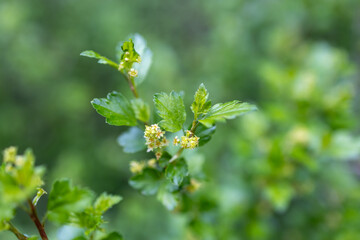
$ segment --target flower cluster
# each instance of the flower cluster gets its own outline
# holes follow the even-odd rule
[[[146,144],[148,148],[147,151],[152,151],[155,149],[164,147],[168,145],[169,143],[165,136],[164,137],[165,132],[161,130],[159,126],[156,124],[154,124],[150,126],[145,126],[145,131],[144,136],[146,141],[145,144]]]
[[[131,161],[129,165],[130,165],[130,171],[135,174],[140,173],[147,167],[152,168],[156,168],[157,164],[157,160],[153,158],[147,161]]]
[[[187,130],[186,132],[186,136],[182,136],[180,141],[178,137],[175,137],[173,143],[175,145],[181,144],[180,145],[181,147],[187,149],[193,149],[197,147],[199,143],[199,140],[200,138],[194,135],[191,131]]]
[[[5,171],[8,172],[9,172],[15,168],[13,167],[21,167],[24,165],[25,161],[25,160],[24,156],[17,156],[17,148],[15,147],[10,147],[4,150],[4,158],[3,160],[5,164]]]
[[[141,173],[145,167],[146,165],[147,164],[143,161],[140,162],[136,161],[131,161],[130,164],[130,171],[135,174],[137,173]]]

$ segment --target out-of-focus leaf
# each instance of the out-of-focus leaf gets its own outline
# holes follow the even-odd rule
[[[32,236],[28,238],[26,239],[28,240],[37,240],[40,238],[37,236]]]
[[[158,161],[159,166],[162,168],[166,167],[169,163],[169,161],[171,158],[172,157],[168,152],[164,151],[162,155]]]
[[[203,124],[207,127],[211,127],[215,122],[225,122],[225,119],[232,119],[236,117],[251,111],[257,110],[256,106],[248,103],[243,103],[237,100],[235,100],[230,102],[224,103],[214,104],[216,105],[212,106],[208,112],[199,122]]]
[[[88,206],[85,210],[76,212],[72,214],[70,220],[72,224],[78,227],[85,228],[85,235],[90,235],[93,231],[100,230],[104,230],[100,227],[105,221],[102,216],[104,213],[106,211],[114,205],[120,202],[122,198],[119,196],[111,195],[104,193],[98,197],[95,202],[93,206]]]
[[[159,122],[159,125],[167,131],[172,132],[176,132],[181,129],[186,118],[186,114],[184,105],[182,97],[176,92],[172,91],[169,96],[165,93],[161,93],[155,94],[154,99],[155,106],[158,114],[163,120]]]
[[[140,55],[142,59],[141,63],[134,63],[134,69],[138,70],[138,75],[135,79],[135,85],[137,86],[141,84],[145,79],[151,66],[152,62],[152,55],[153,57],[152,51],[148,48],[143,52],[145,53],[140,54]]]
[[[91,206],[82,211],[73,213],[70,220],[72,225],[85,229],[85,235],[90,235],[93,231],[102,229],[100,227],[104,222],[104,221],[101,214],[96,211],[92,206]]]
[[[123,151],[127,153],[134,153],[142,150],[146,148],[144,136],[143,137],[144,134],[142,130],[136,127],[131,127],[129,130],[123,133],[118,137],[118,141],[119,145],[123,147]]]
[[[136,118],[141,121],[145,123],[148,122],[148,121],[150,117],[150,109],[148,104],[146,103],[141,99],[138,98],[136,99],[131,100],[131,104],[135,114]]]
[[[125,96],[120,93],[114,91],[114,92],[108,94],[106,98],[99,98],[101,99],[96,98],[91,102],[93,106],[99,114],[105,117],[108,124],[118,126],[124,125],[129,126],[134,126],[137,124],[135,114],[132,108],[130,103]]]
[[[111,66],[117,69],[118,69],[118,64],[107,58],[91,50],[87,50],[80,53],[80,55],[86,57],[98,59],[98,63],[102,64],[106,64]]]
[[[143,170],[143,172],[134,176],[129,180],[129,184],[134,188],[138,190],[140,190],[143,195],[151,195],[155,194],[158,190],[161,180],[159,173],[159,172],[154,169],[147,168]]]
[[[59,180],[54,183],[49,195],[48,206],[48,216],[50,220],[60,223],[69,223],[69,219],[71,214],[74,212],[84,211],[83,210],[90,205],[93,199],[93,194],[90,190],[83,188],[73,187],[69,180],[63,179],[65,180]]]
[[[266,195],[269,200],[273,205],[276,210],[282,212],[286,210],[290,201],[293,197],[294,191],[290,185],[286,183],[277,183],[271,185],[266,188]]]
[[[111,233],[106,236],[100,239],[103,240],[123,240],[124,238],[120,234],[116,232],[113,232]]]
[[[165,183],[167,182],[163,183],[159,189],[157,196],[157,199],[169,210],[174,210],[177,205],[178,205],[179,198],[179,194],[170,190],[167,183]]]
[[[79,236],[72,239],[73,240],[87,240],[87,238],[83,236]]]
[[[118,203],[122,200],[122,197],[114,195],[106,194],[108,193],[103,193],[103,194],[99,196],[95,202],[94,207],[96,212],[103,214],[105,212],[114,205]]]
[[[166,177],[173,183],[178,186],[181,184],[184,178],[185,177],[189,174],[187,165],[184,159],[182,158],[180,158],[173,162],[168,165],[165,172]]]
[[[36,189],[43,184],[42,177],[45,170],[43,167],[35,167],[35,158],[31,150],[26,150],[24,155],[17,155],[17,150],[14,146],[6,149],[5,148],[3,162],[0,168],[0,220],[8,220],[13,217],[16,206],[21,203],[34,196]]]
[[[199,146],[203,146],[205,144],[209,141],[210,141],[212,136],[215,132],[216,131],[216,127],[215,125],[208,128],[205,126],[201,124],[199,124],[196,129],[195,131],[195,135],[199,137]]]
[[[0,232],[3,231],[5,231],[9,229],[9,224],[8,223],[4,221],[0,218]]]

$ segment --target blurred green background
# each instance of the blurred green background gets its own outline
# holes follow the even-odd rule
[[[30,146],[37,156],[37,163],[47,166],[47,190],[55,178],[69,177],[78,184],[92,188],[98,193],[105,191],[124,196],[124,201],[107,215],[109,221],[107,228],[122,232],[126,239],[175,239],[234,239],[315,240],[320,239],[353,240],[360,239],[360,139],[359,130],[360,0],[294,0],[290,1],[270,0],[203,0],[199,1],[121,0],[98,1],[94,0],[1,0],[0,6],[0,149],[13,145],[18,146],[21,152]],[[212,141],[191,155],[196,161],[201,161],[209,180],[196,195],[200,205],[189,215],[168,212],[155,198],[142,196],[128,186],[130,160],[144,158],[142,154],[132,155],[123,153],[116,141],[117,136],[127,128],[109,126],[91,107],[90,100],[96,97],[103,97],[113,89],[131,96],[127,84],[118,73],[111,68],[79,56],[80,51],[91,49],[114,59],[115,44],[135,32],[143,34],[153,52],[153,64],[146,80],[139,88],[140,94],[149,102],[157,91],[185,90],[185,102],[189,107],[194,93],[201,81],[206,84],[213,102],[223,102],[237,99],[257,104],[259,111],[219,126]],[[55,232],[55,226],[49,225],[52,239],[66,240],[73,230],[66,228]],[[19,212],[16,224],[24,231],[34,232],[32,222]],[[0,232],[0,239],[16,239],[11,235]]]

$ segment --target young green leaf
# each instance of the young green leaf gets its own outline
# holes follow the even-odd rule
[[[148,168],[147,168],[143,170],[143,172],[134,176],[129,180],[129,184],[134,188],[140,190],[143,195],[152,195],[156,193],[158,189],[161,182],[161,178],[160,177],[159,172],[154,169]]]
[[[211,127],[215,122],[225,122],[225,119],[232,119],[236,117],[251,111],[257,110],[256,106],[248,103],[243,103],[237,100],[234,100],[234,101],[223,103],[216,104],[210,108],[210,109],[207,113],[199,122],[203,124],[207,127]]]
[[[172,91],[169,96],[165,93],[161,93],[155,94],[154,99],[155,106],[158,114],[163,120],[158,124],[167,131],[172,132],[176,132],[182,129],[183,124],[186,118],[186,114],[184,105],[182,97],[176,92]]]
[[[76,212],[71,215],[70,222],[73,225],[85,229],[85,235],[90,235],[93,231],[100,230],[101,230],[101,224],[105,223],[104,222],[104,221],[101,214],[97,213],[94,208],[91,206],[80,212]]]
[[[166,178],[167,178],[173,183],[178,186],[183,182],[184,177],[185,177],[189,174],[187,165],[184,159],[183,158],[179,158],[181,159],[178,159],[174,162],[170,163],[166,169],[165,174]]]
[[[123,133],[119,136],[117,142],[118,140],[119,145],[123,147],[123,151],[127,153],[133,153],[146,149],[145,141],[144,136],[144,132],[140,129],[136,127],[131,127],[129,130]]]
[[[136,118],[141,121],[145,123],[148,122],[148,121],[150,117],[150,109],[148,104],[143,101],[144,100],[137,98],[139,99],[135,99],[131,100],[131,105],[134,111]]]
[[[147,46],[146,40],[140,35],[140,34],[136,33],[128,36],[127,39],[131,39],[133,43],[134,51],[135,49],[136,53],[140,55],[141,59],[140,63],[135,61],[132,67],[138,71],[138,75],[135,79],[135,85],[138,86],[144,81],[152,62],[152,53],[150,49]],[[127,42],[129,41],[121,41],[123,42],[119,42],[116,48],[116,55],[119,62],[121,61],[123,53],[124,53],[123,49],[123,45],[128,44]],[[127,47],[126,49],[128,50],[132,50]]]
[[[106,193],[104,193],[100,195],[95,202],[94,207],[96,212],[102,214],[105,212],[114,205],[118,203],[122,200],[122,197],[108,194]]]
[[[124,238],[120,234],[116,232],[113,232],[111,233],[106,236],[100,239],[103,240],[123,240]]]
[[[125,96],[120,93],[114,91],[114,92],[108,94],[106,98],[95,98],[91,103],[95,109],[98,113],[106,118],[106,122],[111,125],[119,126],[123,125],[130,126],[135,126],[137,123],[135,115],[130,103]]]
[[[91,204],[93,198],[93,194],[90,190],[83,188],[73,187],[70,180],[63,179],[65,180],[59,180],[54,183],[49,195],[48,204],[48,215],[49,219],[62,224],[69,223],[70,217],[73,212],[77,212],[82,211]]]
[[[203,83],[199,86],[199,87],[194,96],[194,100],[191,106],[191,109],[195,116],[196,117],[200,114],[205,113],[208,111],[211,106],[211,102],[209,101],[207,101],[209,93],[208,92],[205,87]]]
[[[89,235],[94,231],[97,230],[102,230],[101,225],[105,222],[102,216],[104,213],[106,211],[114,205],[120,202],[122,198],[119,196],[111,195],[104,193],[98,197],[93,206],[89,206],[84,210],[80,212],[76,212],[72,214],[70,219],[71,223],[86,230],[84,234]]]
[[[87,50],[80,53],[80,55],[86,57],[98,59],[98,63],[102,64],[106,64],[111,66],[117,69],[118,69],[118,64],[107,58],[91,50]]]

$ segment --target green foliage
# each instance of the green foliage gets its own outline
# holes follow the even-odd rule
[[[140,63],[134,59],[134,64],[131,66],[138,71],[138,75],[135,79],[135,85],[137,86],[141,84],[145,79],[152,63],[152,52],[147,46],[146,40],[139,34],[133,34],[129,36],[128,37],[129,40],[130,38],[133,43],[133,47],[131,47],[134,52],[135,50],[137,55],[138,54],[141,58],[139,59],[141,59]],[[125,42],[119,42],[119,43],[116,48],[116,54],[119,62],[121,62],[124,53],[123,46]],[[128,46],[130,42],[126,42]]]
[[[63,224],[70,223],[70,219],[71,215],[75,212],[81,212],[89,205],[93,198],[93,193],[87,189],[72,186],[71,181],[66,179],[62,180],[59,180],[54,183],[51,190],[49,194],[48,207],[48,218],[53,221]]]
[[[10,229],[9,228],[9,224],[8,223],[4,221],[0,221],[0,232],[3,231]],[[6,216],[5,213],[4,215]]]
[[[46,218],[58,224],[70,224],[75,225],[84,229],[86,234],[89,235],[99,230],[104,231],[100,226],[105,222],[102,215],[113,206],[121,201],[122,197],[104,193],[97,198],[92,206],[94,195],[90,190],[72,185],[71,181],[66,179],[62,180],[57,180],[53,185],[48,198],[47,209],[43,222],[41,223],[36,209],[39,199],[47,192],[39,186],[44,184],[41,178],[44,172],[44,168],[40,167],[35,167],[35,158],[31,151],[27,150],[23,156],[17,155],[17,150],[15,147],[5,148],[3,162],[0,168],[0,231],[9,230],[20,240],[29,239],[37,240],[37,236],[28,237],[20,232],[10,222],[14,217],[16,208],[20,207],[26,211],[34,222],[42,239],[48,239],[44,226]],[[108,235],[108,239],[122,239],[120,234],[112,233]],[[28,203],[29,210],[23,205],[24,201]]]
[[[203,114],[207,112],[211,106],[211,102],[209,101],[207,101],[209,94],[207,90],[206,89],[204,84],[201,84],[196,92],[194,96],[194,100],[191,106],[191,109],[195,116],[195,120],[196,119],[198,115]]]
[[[159,125],[167,131],[174,132],[181,130],[184,123],[186,119],[186,114],[184,105],[182,97],[179,93],[173,91],[168,95],[165,93],[159,93],[154,95],[154,100],[155,106],[157,110],[157,114],[164,120],[159,121]]]
[[[18,204],[20,204],[33,196],[37,188],[43,185],[42,177],[44,173],[44,167],[34,167],[35,158],[31,150],[26,150],[24,155],[17,155],[17,149],[14,147],[10,147],[4,150],[4,155],[2,164],[0,168],[0,192],[2,197],[0,199],[0,222],[4,220],[9,220],[13,218],[15,209]]]
[[[134,188],[140,190],[142,194],[147,195],[154,195],[157,191],[161,183],[161,177],[158,171],[154,169],[149,168],[145,168],[141,173],[134,176],[129,180],[129,184]]]
[[[261,0],[247,1],[168,1],[133,1],[129,4],[119,1],[72,1],[14,1],[5,0],[0,2],[0,46],[2,57],[0,68],[0,146],[16,143],[22,149],[29,145],[35,150],[40,163],[49,167],[47,179],[69,177],[98,191],[126,189],[127,193],[123,208],[111,215],[110,227],[121,230],[128,239],[237,239],[258,240],[292,239],[296,240],[319,239],[351,240],[360,238],[360,205],[358,164],[359,154],[359,115],[357,77],[358,36],[357,35],[359,0],[330,1],[324,0],[265,1]],[[204,81],[213,103],[230,101],[236,99],[254,102],[262,109],[230,122],[232,127],[218,126],[210,142],[201,148],[182,152],[191,172],[194,166],[203,164],[205,181],[197,192],[188,195],[188,212],[168,213],[158,204],[130,191],[124,178],[128,175],[127,163],[135,158],[144,160],[153,158],[152,153],[124,154],[113,138],[127,129],[102,126],[97,118],[89,117],[88,102],[92,96],[103,97],[103,90],[112,88],[125,94],[127,81],[122,81],[118,68],[110,69],[78,56],[77,52],[90,47],[119,64],[118,58],[112,58],[112,44],[135,29],[143,30],[154,53],[154,61],[147,79],[142,83],[139,95],[145,100],[150,99],[155,92],[185,89],[184,101],[187,112],[193,97],[190,91]],[[287,183],[293,189],[285,210],[279,212],[267,193],[269,188]],[[31,221],[15,221],[21,231],[35,227]],[[169,158],[161,160],[162,167],[178,150],[170,144],[166,150],[172,154]],[[13,240],[14,236],[1,231],[0,239]],[[66,236],[55,236],[55,229],[46,223],[53,239]],[[268,157],[274,141],[278,141],[279,147],[273,149],[272,157]],[[39,200],[39,210],[46,204],[46,196]],[[137,46],[135,37],[131,37],[137,52],[144,58]],[[149,120],[149,124],[160,121],[155,118]],[[174,135],[166,134],[171,143]],[[156,11],[160,6],[168,11]],[[43,189],[50,190],[51,185],[45,185]],[[186,125],[192,120],[189,113]],[[181,207],[186,199],[180,198]],[[204,125],[198,124],[195,132]]]
[[[137,64],[142,64],[142,54],[146,56],[147,49],[145,40],[139,35],[135,34],[127,41],[121,42],[117,47],[117,56],[119,63],[119,70],[128,82],[130,88],[135,98],[130,100],[131,108],[130,112],[129,102],[119,93],[110,93],[106,99],[94,99],[92,103],[97,112],[106,118],[107,123],[114,125],[123,125],[134,126],[139,123],[140,127],[133,127],[119,136],[118,142],[123,148],[124,152],[133,153],[143,150],[147,145],[147,152],[154,152],[156,157],[145,161],[131,161],[130,170],[134,174],[129,181],[130,185],[145,195],[156,195],[158,200],[170,211],[180,207],[186,209],[183,199],[187,198],[186,194],[196,191],[200,185],[199,180],[190,174],[187,160],[179,156],[186,149],[193,149],[209,142],[216,129],[215,122],[231,119],[257,108],[253,105],[236,101],[223,104],[217,104],[211,107],[211,103],[208,99],[209,94],[204,84],[200,85],[194,96],[194,100],[190,107],[195,116],[189,129],[184,129],[184,124],[186,120],[186,112],[183,98],[184,94],[173,91],[169,94],[163,92],[155,94],[153,100],[157,114],[161,119],[158,124],[151,124],[149,105],[140,97],[136,87],[143,79],[137,81],[142,69],[135,70]],[[96,217],[91,217],[93,210],[89,209],[77,215],[79,225],[83,227],[88,223],[87,228],[91,230],[96,229]],[[165,131],[176,133],[172,137],[173,145],[180,146],[177,153],[170,155],[166,149],[170,144]],[[196,168],[195,175],[203,177],[199,163]],[[145,133],[139,130],[145,123]],[[158,121],[155,116],[154,121]],[[192,164],[193,169],[196,164]]]
[[[100,98],[102,99],[95,98],[91,103],[98,113],[106,118],[106,122],[111,125],[119,126],[123,125],[130,126],[135,126],[137,123],[135,114],[133,109],[130,103],[125,96],[120,93],[116,92],[112,92],[107,95],[107,98]]]
[[[163,183],[159,189],[158,193],[157,194],[157,198],[167,209],[172,211],[173,210],[177,207],[179,203],[180,195],[172,185],[167,182],[163,182]]]
[[[78,237],[71,239],[74,240],[87,240],[87,238],[83,236],[78,236]]]
[[[119,145],[123,147],[123,151],[127,153],[134,153],[145,149],[146,148],[145,141],[142,130],[136,127],[131,127],[129,130],[123,133],[118,137],[118,141]]]
[[[121,236],[120,234],[116,232],[113,232],[111,233],[106,236],[102,238],[100,239],[102,240],[123,240],[122,234]]]
[[[40,238],[37,236],[32,236],[28,238],[26,239],[28,240],[37,240]]]
[[[216,127],[215,125],[208,128],[204,126],[206,125],[201,124],[199,125],[198,125],[195,131],[195,135],[199,137],[200,138],[199,142],[199,146],[202,146],[211,140],[212,136],[215,132],[216,131]]]
[[[122,53],[120,57],[120,61],[125,69],[131,69],[134,63],[137,62],[140,56],[139,53],[137,53],[134,47],[134,43],[133,43],[132,39],[128,39],[130,40],[128,41],[123,42],[121,47]]]
[[[141,99],[132,99],[131,102],[132,107],[134,111],[136,118],[141,121],[145,123],[146,123],[149,121],[150,117],[150,109],[148,104],[146,103]]]
[[[82,54],[79,55],[91,58],[99,59],[98,62],[98,63],[103,64],[107,64],[113,67],[118,68],[118,64],[99,54],[91,50],[87,50],[80,53]]]
[[[102,215],[109,209],[114,205],[120,202],[122,198],[119,196],[115,196],[104,193],[98,197],[95,202],[93,206],[92,205],[88,205],[85,210],[81,211],[77,211],[72,214],[70,223],[74,225],[85,229],[85,235],[89,235],[95,231],[100,230],[104,230],[100,227],[104,222]]]
[[[207,127],[211,127],[215,122],[225,122],[225,119],[232,119],[236,117],[251,111],[253,111],[257,109],[254,105],[246,103],[242,103],[237,100],[235,100],[230,102],[224,103],[216,104],[210,108],[210,110],[198,121]]]
[[[103,194],[99,196],[96,200],[94,204],[94,208],[96,212],[100,213],[101,215],[110,208],[121,201],[123,199],[119,196],[117,196],[106,194],[108,193],[103,193]]]
[[[187,165],[184,159],[182,158],[180,158],[173,162],[168,165],[165,172],[166,178],[167,178],[173,183],[178,186],[183,182],[184,178],[184,177],[188,176],[189,172],[188,171]]]

